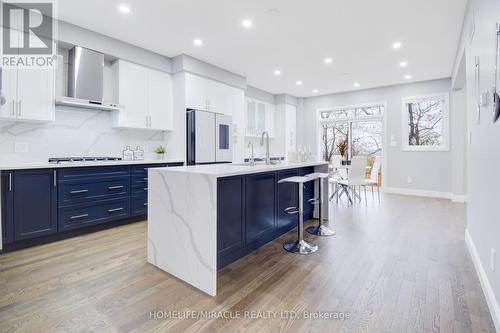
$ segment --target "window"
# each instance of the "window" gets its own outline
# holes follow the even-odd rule
[[[319,111],[321,153],[324,160],[330,161],[333,155],[340,155],[339,145],[342,141],[347,140],[347,156],[349,160],[354,156],[363,155],[368,156],[370,164],[373,162],[375,156],[382,154],[383,122],[383,115],[385,111],[385,106],[381,104],[374,105],[339,108]]]
[[[449,98],[447,93],[440,94],[421,96],[403,98],[402,136],[403,140],[403,149],[410,151],[444,151],[449,149],[448,121],[449,115]]]

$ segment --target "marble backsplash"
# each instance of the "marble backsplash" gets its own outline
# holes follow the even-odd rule
[[[143,147],[145,154],[145,159],[156,159],[153,149],[160,145],[167,146],[170,133],[159,131],[123,129],[112,129],[112,112],[104,111],[90,110],[58,106],[56,110],[56,121],[51,123],[36,123],[14,122],[0,120],[0,163],[46,162],[49,157],[82,156],[114,156],[121,157],[124,146],[130,146],[133,150],[137,146]],[[167,151],[167,159],[179,158],[183,154],[179,152],[171,152]],[[28,148],[28,152],[15,152],[16,142],[19,147],[23,145]]]

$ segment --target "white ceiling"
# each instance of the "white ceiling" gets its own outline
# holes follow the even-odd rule
[[[467,0],[104,0],[58,0],[60,19],[159,53],[171,57],[184,53],[247,77],[248,84],[275,94],[288,93],[297,96],[312,96],[312,89],[318,89],[320,94],[354,90],[353,83],[360,82],[360,89],[408,82],[450,77]],[[124,3],[132,9],[129,14],[120,13],[117,7]],[[240,23],[247,18],[253,20],[253,27],[247,30]],[[193,45],[194,38],[202,38],[203,44],[200,48]],[[403,42],[400,50],[394,50],[391,45],[396,41]],[[327,57],[333,58],[333,63],[327,66],[323,61]],[[406,68],[398,67],[402,60],[409,61]],[[274,76],[273,71],[278,68],[283,72],[280,76]],[[405,74],[412,74],[411,81],[404,78]],[[303,80],[303,86],[295,85],[297,80]]]

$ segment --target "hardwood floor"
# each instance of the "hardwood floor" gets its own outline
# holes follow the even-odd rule
[[[361,203],[349,208],[342,203],[330,205],[337,234],[330,238],[314,239],[321,251],[311,256],[299,256],[285,253],[281,246],[283,239],[296,236],[293,232],[271,243],[220,271],[217,298],[209,297],[146,262],[146,222],[140,222],[28,249],[0,255],[0,332],[294,332],[496,332],[476,274],[464,243],[465,205],[442,200],[390,195],[383,195],[381,204],[369,198],[368,207]],[[176,314],[168,311],[218,311],[219,318],[201,318],[171,319],[164,316]],[[332,316],[347,315],[348,319],[303,319],[304,311],[328,313]],[[245,319],[245,311],[258,311],[253,316],[271,314],[277,318]],[[225,318],[221,315],[238,315],[238,310],[243,318]]]

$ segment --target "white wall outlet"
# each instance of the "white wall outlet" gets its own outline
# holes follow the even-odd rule
[[[472,143],[472,133],[473,132],[469,131],[468,140],[469,145],[473,144]]]
[[[491,248],[490,253],[490,269],[493,273],[495,270],[496,252],[495,248]]]
[[[410,176],[408,176],[407,179],[407,183],[411,184],[412,182],[413,184],[413,178]]]
[[[14,145],[14,152],[17,153],[28,153],[29,151],[29,147],[28,143],[22,142],[15,142]]]

